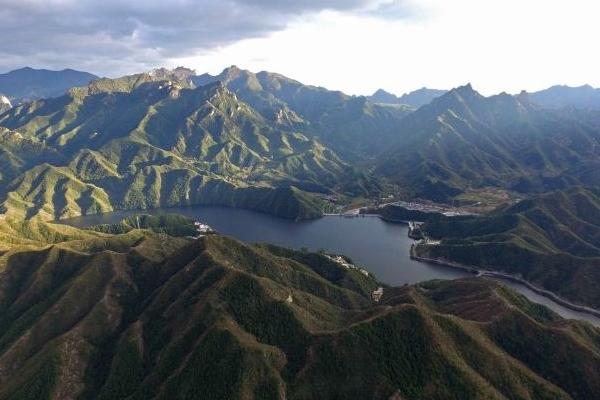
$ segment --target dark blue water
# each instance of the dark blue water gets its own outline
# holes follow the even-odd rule
[[[359,217],[349,218],[338,216],[327,216],[317,220],[297,222],[246,210],[218,207],[194,206],[142,211],[149,214],[176,213],[207,223],[220,233],[251,243],[266,242],[298,249],[305,247],[310,250],[318,250],[323,249],[330,253],[344,254],[352,258],[354,262],[374,274],[377,279],[391,285],[409,284],[432,279],[454,279],[473,275],[456,269],[423,263],[409,259],[410,245],[415,242],[407,236],[408,229],[406,225],[386,222],[376,217]],[[600,319],[588,314],[568,309],[518,283],[502,281],[534,302],[545,305],[566,318],[586,320],[600,327]],[[141,211],[119,211],[114,213],[84,216],[70,219],[61,222],[78,227],[117,222],[127,216]]]
[[[391,285],[399,285],[433,279],[452,279],[473,275],[449,268],[421,263],[410,259],[409,254],[410,245],[415,242],[407,236],[407,226],[399,224],[387,223],[376,217],[355,217],[327,216],[317,220],[299,222],[273,217],[265,214],[239,209],[199,206],[142,211],[149,214],[166,213],[177,213],[207,223],[220,233],[251,243],[265,242],[298,249],[305,247],[314,251],[324,249],[328,252],[348,255],[356,263],[374,274],[378,280]],[[108,223],[114,223],[135,212],[126,211],[107,214],[93,215],[70,219],[63,222],[80,227]]]

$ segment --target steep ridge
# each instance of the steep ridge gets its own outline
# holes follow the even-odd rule
[[[452,90],[404,118],[399,125],[397,135],[399,139],[379,161],[377,171],[422,196],[444,201],[469,187],[497,186],[527,193],[559,188],[576,183],[591,185],[598,183],[598,174],[593,172],[600,156],[600,126],[592,115],[574,110],[552,111],[542,109],[529,102],[526,97],[514,97],[507,94],[485,97],[474,91],[469,84]]]
[[[566,320],[493,282],[481,279],[431,282],[399,288],[386,288],[378,305],[369,298],[378,283],[356,270],[347,270],[321,254],[306,253],[269,246],[247,246],[226,237],[208,236],[193,241],[136,229],[117,236],[91,232],[83,235],[97,235],[38,248],[15,248],[0,257],[3,273],[0,295],[0,399],[78,398],[95,399],[189,399],[208,393],[215,399],[327,399],[331,398],[494,399],[599,399],[600,333],[590,325]]]
[[[371,102],[365,97],[350,96],[338,91],[331,91],[321,87],[306,85],[279,74],[264,71],[255,73],[232,66],[216,76],[206,74],[198,76],[194,79],[196,84],[205,84],[216,81],[220,81],[240,98],[246,102],[268,119],[297,128],[316,136],[339,154],[354,159],[359,159],[379,153],[389,143],[389,139],[394,136],[396,123],[406,115],[411,112],[412,108],[383,106]]]
[[[188,204],[215,204],[245,207],[262,211],[270,211],[287,218],[309,218],[322,214],[319,201],[305,192],[349,191],[351,195],[364,194],[365,186],[355,186],[356,178],[365,176],[351,167],[315,137],[267,119],[218,82],[195,88],[189,77],[192,72],[180,68],[173,71],[159,70],[114,80],[100,79],[85,87],[73,89],[64,97],[36,101],[16,107],[0,117],[0,124],[56,154],[51,165],[43,165],[49,160],[42,153],[24,161],[10,160],[11,172],[4,180],[4,211],[12,215],[39,216],[50,219],[120,208],[147,208]],[[44,185],[33,192],[27,184],[34,180]]]
[[[439,245],[425,244],[416,246],[416,253],[422,257],[443,259],[493,270],[498,270],[517,275],[537,285],[574,302],[600,308],[600,294],[597,289],[600,283],[600,191],[596,188],[574,187],[563,191],[557,191],[522,201],[514,206],[501,208],[487,216],[464,218],[444,218],[427,223],[424,228],[432,238],[443,239]]]

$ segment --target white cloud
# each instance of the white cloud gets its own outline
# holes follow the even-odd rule
[[[186,65],[214,73],[231,64],[257,71],[264,70],[279,72],[301,81],[358,94],[368,94],[380,87],[399,93],[423,87],[448,88],[470,82],[483,93],[540,89],[555,84],[579,85],[587,83],[600,87],[600,53],[596,50],[600,29],[597,19],[600,14],[600,3],[592,0],[316,0],[283,1],[277,0],[49,0],[0,0],[0,26],[10,34],[0,40],[0,70],[26,65],[56,68],[72,67],[112,76],[164,65]]]
[[[600,27],[596,20],[600,12],[600,3],[582,0],[563,1],[513,0],[496,1],[456,0],[412,0],[401,3],[416,15],[411,18],[394,19],[368,15],[326,11],[294,22],[286,29],[262,38],[244,40],[199,56],[172,60],[174,64],[183,63],[214,72],[232,63],[255,71],[265,69],[279,72],[302,81],[359,94],[368,94],[380,87],[399,93],[424,86],[448,89],[471,81],[476,89],[488,94],[504,91],[535,90],[558,84],[580,85],[586,83],[600,87],[600,54],[596,50]]]

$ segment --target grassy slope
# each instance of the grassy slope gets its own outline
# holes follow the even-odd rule
[[[0,301],[0,399],[82,398],[89,399],[190,399],[209,394],[215,399],[334,399],[368,398],[455,399],[596,399],[600,390],[600,332],[587,324],[564,321],[551,312],[490,281],[471,279],[449,282],[438,281],[400,288],[387,288],[379,306],[372,303],[368,296],[378,283],[355,271],[341,269],[324,256],[265,246],[251,247],[222,236],[210,236],[194,242],[136,229],[118,236],[70,229],[63,241],[52,246],[15,248],[5,255]]]

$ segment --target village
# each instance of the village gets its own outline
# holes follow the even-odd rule
[[[352,269],[357,270],[367,277],[369,276],[369,272],[368,271],[353,264],[349,262],[343,257],[339,255],[331,255],[325,254],[326,257],[338,264],[346,269]]]

